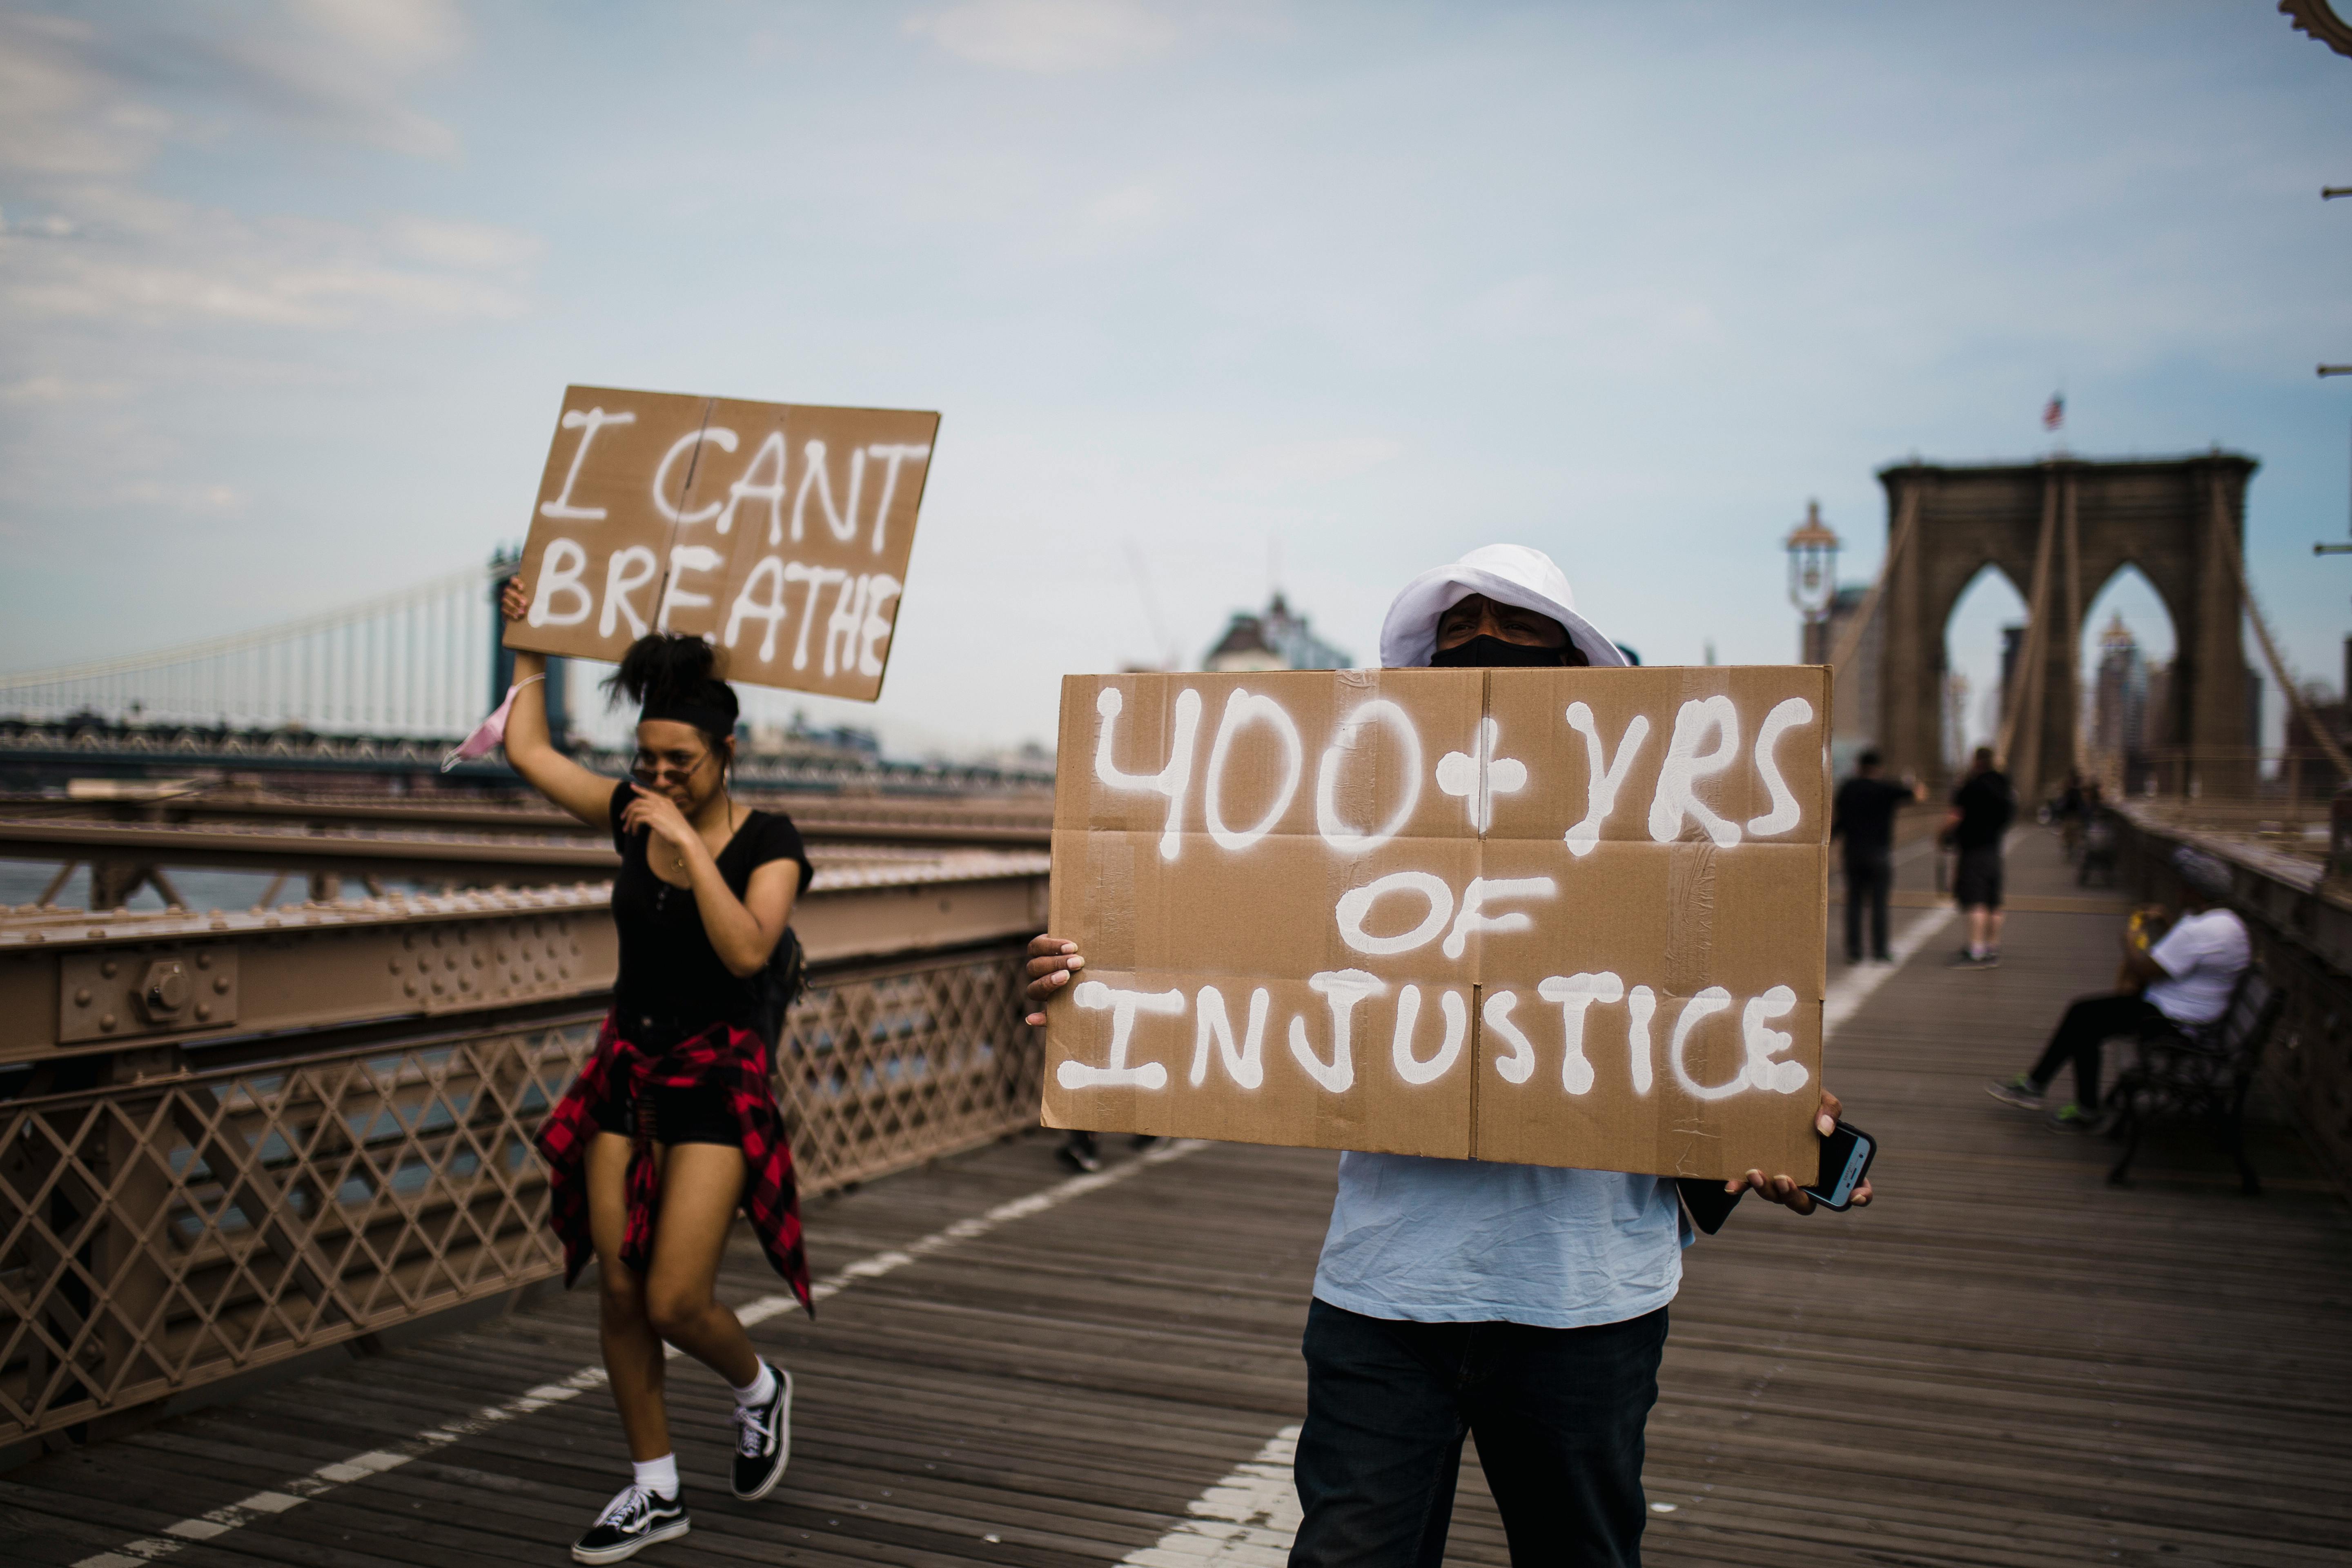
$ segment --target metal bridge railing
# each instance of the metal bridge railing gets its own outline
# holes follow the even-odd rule
[[[268,1363],[516,1289],[559,1272],[561,1253],[547,1226],[547,1179],[529,1139],[592,1048],[598,1016],[585,1013],[553,1023],[397,1045],[373,1045],[0,1104],[0,1444],[69,1429]],[[880,1175],[1035,1124],[1040,1049],[1016,1015],[1020,945],[1002,944],[823,973],[791,1018],[776,1079],[805,1194]]]

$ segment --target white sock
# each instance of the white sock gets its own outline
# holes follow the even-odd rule
[[[675,1500],[679,1491],[679,1479],[674,1451],[653,1460],[635,1462],[633,1466],[635,1482],[659,1495],[665,1501]]]
[[[739,1406],[751,1407],[764,1405],[775,1396],[778,1382],[774,1370],[762,1360],[760,1375],[752,1384],[742,1387],[733,1387],[732,1391]]]

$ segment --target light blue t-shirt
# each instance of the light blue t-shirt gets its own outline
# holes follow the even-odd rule
[[[1337,1198],[1316,1279],[1317,1298],[1366,1316],[1413,1321],[1510,1321],[1540,1327],[1572,1328],[1622,1321],[1667,1305],[1678,1288],[1685,1235],[1675,1185],[1670,1178],[1527,1165],[1350,1152],[1341,1154]]]

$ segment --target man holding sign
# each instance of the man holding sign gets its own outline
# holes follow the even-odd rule
[[[1675,1176],[1721,1205],[1746,1190],[1809,1214],[1813,1128],[1831,1129],[1839,1102],[1818,1085],[1827,821],[1818,729],[1827,685],[1820,671],[1632,671],[1602,679],[1562,672],[1626,667],[1624,654],[1574,610],[1566,577],[1538,551],[1492,545],[1408,584],[1382,628],[1386,672],[1069,682],[1055,862],[1055,923],[1091,947],[1050,934],[1030,947],[1031,1024],[1049,1023],[1048,1122],[1343,1148],[1305,1341],[1310,1395],[1294,1471],[1304,1512],[1292,1565],[1436,1564],[1443,1555],[1464,1436],[1474,1433],[1517,1563],[1638,1563],[1643,1433],[1690,1223]],[[1550,784],[1581,772],[1586,788],[1571,799]],[[1564,1044],[1552,1067],[1534,1038]],[[1280,996],[1287,1039],[1270,1026]]]

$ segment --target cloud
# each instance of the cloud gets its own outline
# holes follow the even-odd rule
[[[0,14],[0,168],[38,175],[85,176],[130,173],[150,159],[173,124],[171,115],[138,99],[97,58],[101,52],[98,31],[88,23],[65,17]]]
[[[111,324],[138,331],[217,321],[301,329],[434,319],[511,316],[523,310],[539,241],[514,230],[421,215],[399,215],[376,226],[243,212],[156,194],[145,177],[157,158],[173,145],[216,145],[256,121],[273,141],[345,142],[413,157],[446,160],[459,150],[455,132],[404,104],[403,93],[467,47],[467,30],[450,0],[279,0],[261,10],[200,5],[84,16],[0,11],[0,176],[12,176],[6,223],[0,226],[0,323],[14,326],[14,360],[37,359],[17,384],[36,385],[73,351],[55,334]]]
[[[17,405],[59,405],[118,399],[124,395],[128,388],[120,382],[82,382],[54,374],[39,374],[0,384],[0,403]]]
[[[908,18],[901,26],[908,35],[925,37],[951,54],[981,65],[1042,74],[1057,74],[1113,68],[1160,54],[1173,45],[1179,33],[1172,22],[1134,0],[970,0],[965,4]]]
[[[425,158],[454,158],[460,145],[454,130],[405,105],[401,96],[417,76],[453,58],[466,45],[464,27],[448,0],[407,0],[397,5],[357,0],[283,0],[258,18],[205,6],[110,15],[102,27],[83,18],[37,13],[0,13],[0,168],[37,174],[124,174],[142,167],[169,139],[213,139],[239,120]]]
[[[215,320],[284,327],[330,327],[382,320],[513,316],[529,304],[518,268],[536,251],[536,241],[509,230],[415,218],[398,220],[387,237],[371,229],[310,219],[256,218],[111,185],[92,185],[67,194],[80,215],[64,237],[13,231],[0,237],[0,310],[36,323],[77,320],[152,328]],[[404,266],[387,247],[431,266]]]
[[[387,222],[386,234],[402,251],[417,259],[445,266],[486,269],[516,269],[535,261],[544,247],[537,236],[506,227],[415,216],[401,216]]]

